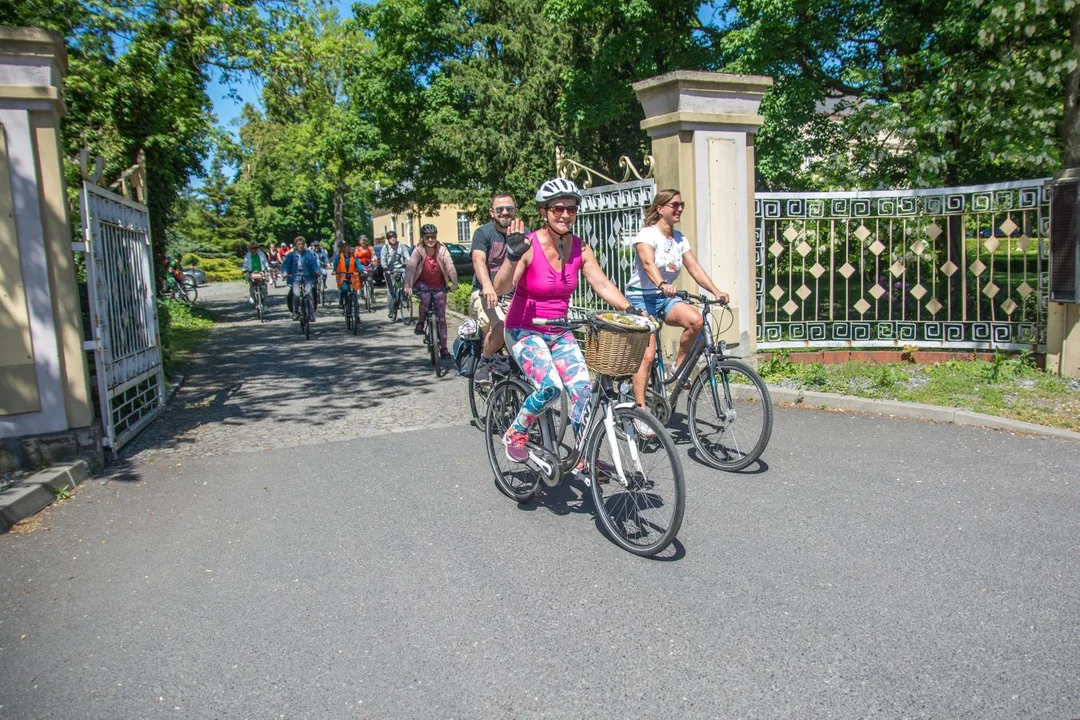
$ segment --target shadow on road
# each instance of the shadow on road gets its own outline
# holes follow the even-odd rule
[[[362,326],[355,337],[346,327],[337,305],[337,290],[329,290],[326,304],[320,307],[308,341],[286,311],[284,289],[272,290],[268,322],[259,323],[241,285],[212,287],[198,301],[215,316],[216,325],[210,338],[181,369],[186,377],[183,386],[160,417],[120,452],[119,462],[149,448],[173,447],[197,442],[198,429],[213,425],[225,428],[262,424],[260,436],[288,433],[304,435],[322,426],[343,422],[360,411],[384,408],[386,413],[397,413],[404,403],[411,404],[436,391],[439,384],[457,379],[454,373],[435,379],[422,340],[400,323],[390,325],[382,301],[373,313],[362,313]],[[112,469],[121,471],[116,479],[126,479],[120,463]],[[457,389],[464,401],[464,388]]]

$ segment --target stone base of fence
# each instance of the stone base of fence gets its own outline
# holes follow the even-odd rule
[[[102,429],[99,423],[93,425],[50,434],[0,439],[0,473],[32,469],[38,467],[74,462],[80,460],[85,461],[91,470],[95,471],[104,465],[104,451],[102,441]]]
[[[986,352],[899,350],[827,350],[790,353],[789,361],[796,364],[808,364],[819,363],[830,365],[851,362],[864,362],[874,364],[909,362],[917,364],[933,364],[946,362],[951,360],[960,361],[970,361],[975,360],[992,361],[995,354]],[[774,353],[759,353],[756,357],[759,364],[771,360]],[[1035,355],[1036,365],[1042,368],[1045,356]]]

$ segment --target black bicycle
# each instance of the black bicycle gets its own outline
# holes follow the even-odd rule
[[[650,371],[646,400],[649,409],[662,423],[667,424],[683,389],[689,385],[690,389],[687,401],[688,424],[692,441],[704,462],[715,468],[730,471],[743,469],[757,460],[765,449],[771,436],[773,412],[769,391],[759,374],[750,366],[726,353],[730,346],[725,341],[716,339],[710,322],[712,306],[719,305],[730,314],[724,302],[701,295],[693,295],[685,291],[677,291],[676,296],[699,307],[703,318],[703,329],[680,367],[669,377],[666,372],[660,346],[660,327],[655,332],[657,352]],[[705,366],[690,383],[690,377],[704,355]],[[630,292],[641,292],[640,288],[629,287]]]
[[[311,323],[314,318],[315,306],[312,296],[308,291],[308,283],[305,281],[300,281],[300,293],[298,297],[294,297],[294,310],[299,313],[299,319],[302,333],[306,339],[310,339],[310,329]]]
[[[406,306],[408,310],[408,320],[411,321],[412,317],[412,309],[411,302],[407,301],[403,286],[405,272],[404,268],[397,268],[391,272],[387,295],[388,315],[391,323],[396,322],[400,313],[404,321]]]
[[[441,377],[445,371],[442,365],[440,354],[441,349],[438,339],[438,316],[436,308],[436,294],[441,293],[449,293],[449,288],[445,286],[440,288],[433,288],[424,290],[429,296],[424,337],[424,342],[428,347],[430,360],[434,370],[436,377]]]
[[[353,273],[347,272],[343,274],[343,280],[340,292],[341,296],[343,313],[345,317],[347,330],[356,335],[361,325],[359,304],[359,300],[356,292],[352,285],[352,281]]]
[[[468,386],[467,390],[472,424],[483,431],[490,393],[497,382],[510,374],[512,366],[509,354],[505,346],[492,359],[490,380],[478,383],[475,378],[475,370],[480,358],[480,349],[483,345],[484,335],[474,341],[477,345],[472,355],[471,365],[467,368]],[[556,419],[557,439],[561,445],[568,425],[569,417],[567,402],[565,394],[560,394],[559,406],[552,409]],[[512,295],[499,296],[499,303],[507,301]]]
[[[657,419],[631,402],[623,401],[611,377],[598,372],[585,418],[585,428],[569,452],[557,442],[554,415],[548,408],[531,428],[526,446],[529,457],[525,463],[512,463],[505,455],[503,436],[516,418],[523,403],[534,387],[516,370],[496,383],[490,395],[485,423],[487,451],[497,486],[505,495],[523,504],[533,501],[545,486],[559,485],[564,474],[573,470],[591,489],[594,506],[605,531],[619,547],[640,556],[653,556],[667,548],[679,532],[685,508],[685,487],[681,461],[669,432]],[[571,329],[589,324],[593,320],[563,320],[535,320],[538,325]],[[652,436],[639,432],[638,427],[647,427]],[[585,466],[578,469],[583,457]]]

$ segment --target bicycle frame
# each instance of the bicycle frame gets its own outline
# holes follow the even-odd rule
[[[726,303],[700,295],[692,295],[685,291],[678,291],[675,296],[689,302],[695,301],[700,305],[696,308],[701,314],[703,323],[702,332],[698,335],[671,382],[672,390],[668,390],[668,381],[661,348],[662,322],[654,332],[656,352],[650,372],[648,389],[665,404],[668,416],[677,403],[680,394],[690,382],[690,376],[696,369],[698,361],[704,353],[709,374],[711,393],[715,411],[719,414],[722,406],[716,387],[716,363],[726,357],[726,342],[722,340],[716,343],[709,319],[711,315],[711,305],[718,304],[726,307]],[[729,379],[724,373],[721,379],[725,396],[730,397]],[[629,288],[639,292],[642,288]],[[651,295],[660,295],[654,291]]]
[[[525,446],[529,451],[529,463],[540,472],[549,486],[557,485],[563,475],[576,467],[593,437],[603,427],[613,454],[619,483],[624,487],[629,487],[629,481],[624,474],[613,410],[624,407],[637,407],[633,399],[622,401],[623,392],[614,388],[610,376],[598,375],[587,412],[587,421],[575,444],[564,458],[558,452],[558,439],[551,408],[545,409],[539,418],[541,438],[541,446],[528,441]],[[577,320],[573,321],[533,321],[539,324],[569,329],[584,326],[588,321]],[[628,442],[633,467],[639,472],[644,472],[636,442]],[[623,431],[630,434],[631,440],[635,439],[636,429],[631,424]],[[531,382],[520,373],[510,373],[521,378],[531,386]]]

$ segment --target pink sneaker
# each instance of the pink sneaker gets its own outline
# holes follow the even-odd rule
[[[527,434],[516,431],[510,427],[506,432],[503,439],[506,457],[510,462],[517,463],[525,463],[528,459],[528,451],[526,447]]]

